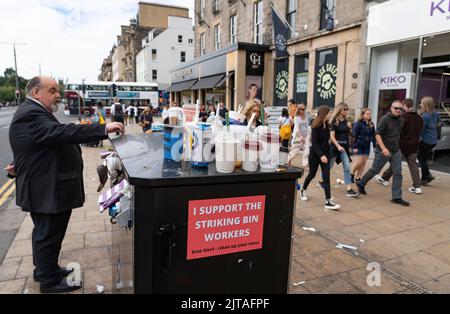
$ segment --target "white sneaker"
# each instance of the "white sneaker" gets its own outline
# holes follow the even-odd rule
[[[385,186],[389,186],[389,181],[384,180],[381,176],[378,175],[375,177],[377,182],[384,185]]]
[[[422,194],[422,192],[421,188],[417,188],[411,187],[407,190],[410,192],[416,194]]]
[[[308,195],[307,195],[306,191],[302,190],[300,192],[300,196],[301,200],[306,201],[310,200],[309,199]]]
[[[325,207],[326,209],[337,210],[341,208],[341,205],[335,204],[330,200],[327,200],[325,204]]]

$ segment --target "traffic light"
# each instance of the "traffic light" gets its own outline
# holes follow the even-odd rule
[[[112,84],[112,91],[113,97],[116,97],[117,95],[117,86],[114,84]]]

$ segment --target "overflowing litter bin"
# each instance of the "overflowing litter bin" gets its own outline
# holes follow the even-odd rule
[[[204,169],[191,168],[191,162],[176,162],[164,159],[163,133],[143,135],[127,135],[113,140],[113,146],[121,161],[131,191],[126,210],[112,223],[113,245],[112,249],[113,289],[115,293],[283,293],[287,293],[291,250],[291,240],[293,220],[295,213],[296,180],[302,176],[302,169],[285,167],[273,172],[248,172],[238,170],[230,174],[217,173],[214,162]]]

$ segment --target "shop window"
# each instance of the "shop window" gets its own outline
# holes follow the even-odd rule
[[[321,10],[320,26],[320,30],[331,30],[334,28],[334,24],[336,9],[336,0],[320,0]]]
[[[307,104],[308,86],[308,82],[309,70],[308,66],[309,60],[309,54],[299,55],[295,57],[295,61],[294,84],[294,97],[297,103],[302,103]]]

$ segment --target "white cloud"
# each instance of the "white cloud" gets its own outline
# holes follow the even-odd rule
[[[120,32],[120,25],[129,25],[129,20],[137,15],[139,0],[0,0],[0,42],[8,42],[25,43],[26,46],[17,45],[18,74],[28,79],[39,73],[39,64],[41,64],[42,74],[75,81],[84,78],[90,81],[96,81],[102,61],[108,54]],[[0,74],[8,67],[14,67],[13,46],[0,44]],[[193,9],[195,0],[153,0],[148,1],[187,7]]]

